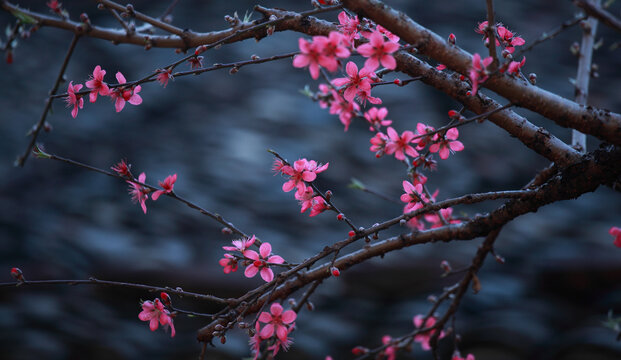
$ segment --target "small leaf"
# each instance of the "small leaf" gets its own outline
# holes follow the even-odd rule
[[[366,188],[366,187],[362,182],[355,178],[351,178],[351,182],[348,186],[349,188],[361,190],[365,190]]]
[[[11,12],[13,16],[14,16],[23,23],[28,24],[37,24],[37,20],[31,16],[24,13],[18,10],[12,10]]]

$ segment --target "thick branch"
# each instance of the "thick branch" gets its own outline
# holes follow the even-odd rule
[[[392,251],[417,244],[441,241],[468,240],[481,236],[485,236],[518,216],[534,211],[547,204],[562,200],[574,199],[587,192],[594,191],[599,185],[613,183],[621,173],[621,151],[613,147],[608,151],[599,150],[587,156],[581,161],[565,169],[539,188],[536,196],[523,199],[518,199],[507,202],[491,213],[461,224],[446,226],[441,228],[402,235],[381,241],[340,258],[335,262],[335,266],[343,270],[373,257],[380,256]],[[329,271],[330,263],[325,263],[286,282],[270,294],[270,299],[285,298],[307,284],[330,276]],[[232,311],[199,330],[198,341],[211,342],[216,324],[226,324],[235,319],[242,311],[246,314],[256,313],[267,300],[268,295],[264,294],[256,301],[249,305],[241,305]]]
[[[522,141],[525,145],[548,159],[561,165],[566,165],[573,162],[580,157],[578,152],[542,128],[536,126],[509,109],[492,114],[488,119]],[[477,97],[465,95],[471,88],[464,82],[460,81],[458,77],[448,75],[443,72],[437,71],[434,67],[403,51],[395,54],[399,70],[413,77],[421,77],[421,81],[438,89],[465,105],[468,109],[478,114],[490,112],[502,106],[483,94]],[[338,31],[337,27],[332,23],[312,17],[304,17],[296,13],[274,9],[270,9],[257,6],[256,9],[267,16],[271,15],[282,16],[288,15],[292,17],[276,26],[276,31],[292,30],[311,35],[328,35],[330,31]]]
[[[536,112],[554,121],[561,126],[579,130],[584,133],[590,134],[614,144],[621,145],[621,114],[583,106],[520,80],[504,74],[496,73],[487,80],[483,85],[506,98],[515,105],[524,107]],[[432,58],[463,75],[467,75],[472,65],[472,55],[456,46],[450,46],[438,35],[415,22],[405,14],[397,11],[377,0],[343,0],[342,3],[348,8],[363,16],[367,17],[399,36],[403,41],[417,46],[420,53]]]

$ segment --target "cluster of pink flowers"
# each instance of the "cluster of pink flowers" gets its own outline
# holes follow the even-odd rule
[[[496,46],[503,46],[511,55],[515,50],[515,46],[521,46],[525,44],[525,40],[521,37],[516,35],[500,23],[496,23]],[[484,40],[486,44],[490,41],[486,30],[488,26],[488,21],[482,21],[474,31],[478,33],[484,35]]]
[[[141,303],[142,311],[139,313],[138,318],[143,321],[148,321],[151,331],[155,331],[160,324],[166,329],[171,328],[171,337],[175,337],[175,330],[173,322],[173,315],[169,310],[165,308],[164,303],[158,297],[152,301],[148,300]],[[170,302],[168,294],[162,292],[162,300]]]
[[[261,342],[267,340],[271,345],[266,349],[272,352],[272,357],[276,356],[280,349],[287,351],[292,343],[292,341],[289,335],[295,328],[295,320],[297,316],[296,312],[292,310],[286,310],[278,303],[273,303],[270,307],[270,312],[262,312],[259,316],[258,321],[255,325],[256,334],[250,340],[250,345],[254,355],[254,359],[256,360],[260,354]],[[262,329],[260,323],[264,323]]]
[[[98,95],[105,96],[109,96],[114,100],[116,112],[120,112],[128,101],[131,105],[141,105],[142,99],[138,94],[141,90],[141,85],[127,87],[123,86],[116,87],[112,90],[103,79],[107,71],[101,69],[98,64],[93,71],[90,79],[85,84],[87,88],[91,89],[89,93],[89,99],[91,103],[96,102]],[[73,118],[77,118],[78,108],[82,109],[84,105],[83,95],[77,93],[82,89],[83,84],[75,84],[71,81],[68,86],[66,101],[68,107],[73,107],[71,114]],[[126,80],[121,72],[116,72],[116,78],[119,85],[125,84]]]
[[[339,32],[333,31],[327,36],[315,36],[311,41],[301,38],[299,40],[300,54],[294,57],[293,66],[298,68],[308,66],[313,79],[318,79],[321,67],[331,71],[336,71],[343,60],[349,57],[354,50],[359,54],[366,58],[364,66],[360,69],[353,61],[346,62],[345,71],[346,76],[333,79],[330,85],[320,83],[318,97],[322,108],[330,108],[330,114],[338,115],[346,130],[355,116],[364,116],[360,112],[360,105],[366,105],[367,101],[373,104],[382,104],[381,98],[371,96],[372,84],[378,81],[375,71],[380,65],[391,70],[396,69],[396,60],[392,54],[400,48],[399,37],[380,26],[369,22],[370,27],[375,28],[370,31],[361,31],[360,21],[357,16],[351,17],[345,12],[341,12],[338,17],[339,21]],[[354,41],[363,37],[369,40],[356,48]]]
[[[225,253],[224,258],[220,259],[219,263],[223,268],[223,272],[226,274],[237,271],[238,267],[238,261],[242,260],[242,264],[246,267],[244,275],[249,278],[253,278],[258,272],[264,281],[268,282],[272,281],[274,277],[274,273],[269,265],[282,264],[285,262],[281,256],[273,255],[271,244],[264,242],[259,247],[259,253],[249,249],[256,241],[254,234],[252,237],[232,241],[233,246],[222,246],[225,251],[239,252],[239,254],[233,254]]]
[[[436,317],[430,316],[425,322],[425,316],[418,314],[413,319],[414,326],[418,329],[430,328],[434,326],[436,322]],[[431,350],[431,347],[429,343],[430,340],[437,330],[434,329],[426,332],[415,335],[414,341],[420,343],[423,350]],[[444,337],[445,333],[441,331],[438,337],[440,339]]]
[[[124,159],[110,168],[121,176],[128,179],[126,181],[130,184],[129,192],[134,203],[139,203],[144,213],[147,213],[146,201],[149,199],[149,194],[151,193],[151,189],[142,185],[145,184],[146,179],[146,175],[143,171],[139,176],[136,182],[131,172],[131,164],[127,164]],[[159,186],[163,189],[155,190],[151,196],[152,201],[156,201],[162,194],[169,194],[173,192],[175,183],[177,179],[177,173],[166,177],[164,181],[160,181]]]
[[[472,59],[472,66],[469,72],[469,76],[472,86],[472,96],[475,96],[478,90],[478,86],[486,81],[489,77],[489,73],[487,67],[492,63],[493,59],[491,56],[486,58],[482,60],[479,54],[475,53]]]
[[[293,66],[299,68],[308,66],[312,78],[316,80],[319,76],[321,66],[332,72],[337,71],[339,64],[339,59],[350,57],[350,51],[347,46],[347,40],[341,33],[332,31],[328,37],[322,36],[314,36],[311,42],[303,38],[299,38],[299,46],[301,54],[295,56],[293,60]]]
[[[282,189],[286,193],[296,188],[295,197],[300,203],[302,213],[311,208],[310,217],[315,216],[328,209],[328,205],[322,196],[317,195],[312,187],[306,184],[315,180],[318,174],[328,169],[329,163],[323,164],[319,164],[315,161],[304,158],[294,162],[293,166],[287,165],[281,160],[277,159],[274,163],[273,170],[277,173],[284,175],[289,176],[289,180],[283,184]]]

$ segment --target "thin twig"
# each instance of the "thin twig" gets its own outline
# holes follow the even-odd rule
[[[31,140],[24,153],[15,161],[15,166],[23,167],[35,144],[41,129],[42,129],[52,104],[55,95],[61,82],[70,59],[80,37],[80,34],[75,34],[71,42],[60,69],[54,84],[45,103],[44,109],[38,122],[32,131]]]
[[[621,32],[621,20],[604,9],[600,5],[600,1],[598,0],[594,2],[593,1],[579,0],[574,0],[574,3],[579,7],[583,9],[589,16],[594,17],[598,19],[603,23],[613,29]]]
[[[92,171],[100,173],[105,175],[134,183],[151,190],[151,191],[160,190],[160,188],[144,183],[140,182],[135,179],[128,179],[115,173],[98,168],[70,159],[53,154],[47,153],[44,158],[48,158],[52,160],[60,161]],[[230,222],[226,220],[220,215],[216,213],[213,213],[181,197],[173,192],[163,194],[179,201],[185,204],[189,207],[198,211],[202,214],[208,216],[225,226],[229,228],[234,232],[244,237],[250,237],[245,233],[236,227]]]
[[[187,297],[202,300],[210,301],[224,304],[228,304],[227,300],[215,296],[184,291],[179,288],[176,288],[153,286],[142,284],[104,280],[100,280],[92,277],[87,280],[38,280],[32,281],[28,280],[20,282],[8,282],[0,283],[0,288],[6,287],[27,286],[52,285],[64,284],[69,285],[97,285],[130,288],[145,290],[151,292],[162,291],[182,297]]]
[[[514,55],[515,59],[521,58],[523,54],[529,51],[533,48],[541,43],[554,38],[561,33],[561,32],[574,26],[587,18],[586,14],[566,21],[551,31],[542,33],[540,37],[529,45],[521,49],[520,52]]]

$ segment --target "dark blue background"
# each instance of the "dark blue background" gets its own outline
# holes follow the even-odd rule
[[[320,188],[333,190],[335,202],[360,227],[400,215],[402,207],[346,187],[352,177],[396,199],[402,192],[403,166],[392,158],[378,159],[368,150],[370,133],[363,122],[357,119],[346,134],[338,120],[298,92],[307,84],[316,88],[307,70],[293,69],[290,59],[242,68],[235,76],[223,71],[176,79],[163,88],[157,83],[143,85],[141,106],[128,105],[118,115],[108,98],[86,106],[74,120],[61,101],[55,102],[49,121],[55,130],[40,137],[48,151],[105,169],[125,157],[136,174],[145,171],[150,184],[177,172],[176,192],[271,243],[275,252],[296,263],[331,243],[343,239],[349,229],[329,212],[313,218],[301,213],[292,193],[281,192],[282,178],[272,176],[270,147],[292,161],[302,157],[330,163],[330,168],[319,176]],[[97,278],[175,287],[222,296],[238,296],[262,283],[260,279],[246,279],[241,271],[225,276],[217,262],[231,238],[221,234],[218,224],[168,197],[148,204],[148,216],[129,200],[124,182],[57,162],[30,159],[24,168],[11,167],[29,140],[23,136],[38,119],[71,37],[66,31],[45,27],[19,44],[13,65],[0,64],[0,157],[0,269],[6,269],[3,281],[10,281],[9,267],[20,266],[28,279]],[[614,359],[621,356],[615,333],[601,326],[609,309],[621,312],[621,251],[613,246],[608,228],[621,225],[619,194],[605,188],[576,200],[557,203],[506,225],[497,243],[497,251],[507,259],[505,266],[488,259],[480,275],[482,290],[477,296],[468,293],[457,316],[457,329],[463,339],[460,348],[482,359]],[[196,330],[207,321],[177,317],[175,339],[160,331],[153,333],[137,317],[140,299],[152,299],[155,295],[139,291],[86,286],[0,289],[0,345],[5,359],[196,358],[200,347],[195,340]],[[412,331],[412,316],[430,309],[425,298],[460,278],[440,279],[440,260],[449,259],[456,270],[468,265],[481,239],[467,242],[418,246],[365,263],[324,282],[312,299],[317,311],[299,313],[293,349],[281,357],[291,359],[324,358],[328,353],[341,360],[356,345],[376,347],[385,333],[395,336]],[[430,188],[440,188],[439,200],[479,191],[518,189],[548,162],[490,123],[465,126],[459,137],[467,149],[440,163],[440,170],[430,175]],[[112,83],[117,70],[129,80],[137,79],[180,58],[172,49],[144,49],[130,45],[114,45],[98,39],[82,38],[67,71],[67,79],[83,83],[97,64],[107,70],[106,80]],[[471,52],[487,52],[474,28],[485,18],[485,1],[388,1],[443,37],[455,32],[457,44]],[[446,112],[460,106],[434,89],[415,82],[403,88],[384,86],[373,91],[383,99],[396,130],[414,129],[418,121],[438,127],[447,122]],[[541,87],[572,99],[574,89],[567,79],[575,76],[577,60],[567,49],[582,36],[576,27],[528,53],[524,72],[536,72]],[[497,18],[529,42],[573,16],[575,9],[569,1],[530,1],[496,1]],[[253,1],[183,1],[175,8],[173,24],[200,32],[227,28],[223,15],[252,10]],[[621,100],[618,95],[619,52],[607,48],[619,35],[600,26],[605,43],[595,56],[601,78],[593,79],[589,101],[592,105],[619,111]],[[249,59],[253,53],[263,57],[297,50],[297,33],[278,33],[257,43],[251,40],[207,52],[205,64]],[[238,358],[249,355],[246,335],[237,329],[229,333],[227,345],[210,350],[209,358]],[[91,2],[63,1],[74,20],[84,10],[96,25],[118,27],[114,19]],[[517,110],[534,123],[545,127],[567,142],[571,133],[528,111]],[[135,9],[157,17],[168,5],[168,1],[134,1]],[[218,310],[213,304],[175,299],[176,306],[206,313]],[[457,216],[492,210],[499,202],[455,208]],[[309,8],[309,2],[266,1],[262,4],[301,11]],[[47,13],[44,1],[23,1],[24,6]],[[9,14],[0,13],[0,26],[12,24]],[[430,358],[415,345],[416,358]],[[589,148],[595,148],[599,142],[589,137]],[[400,229],[381,234],[386,238]],[[324,16],[334,21],[336,13]]]

